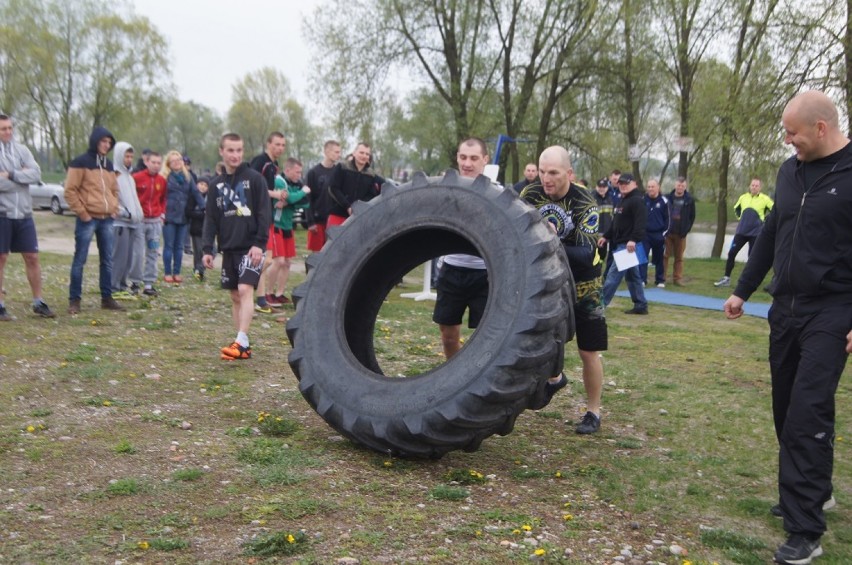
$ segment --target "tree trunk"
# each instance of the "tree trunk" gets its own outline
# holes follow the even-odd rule
[[[731,152],[730,135],[726,127],[723,133],[723,137],[719,175],[719,191],[717,195],[717,224],[714,242],[711,254],[711,258],[720,258],[724,244],[727,221],[728,172],[729,174]]]

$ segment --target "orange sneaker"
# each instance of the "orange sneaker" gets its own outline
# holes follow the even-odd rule
[[[236,360],[249,359],[251,356],[251,347],[242,347],[238,342],[234,342],[228,346],[221,348],[220,352],[223,359],[226,357],[230,360]]]

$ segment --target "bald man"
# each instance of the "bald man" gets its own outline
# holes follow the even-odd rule
[[[539,161],[539,180],[526,187],[521,194],[521,199],[538,209],[543,219],[559,238],[566,253],[576,286],[577,301],[574,307],[578,351],[583,365],[583,380],[587,398],[586,411],[575,430],[578,434],[596,433],[600,427],[601,398],[603,377],[603,368],[599,353],[608,348],[607,331],[601,285],[601,263],[596,244],[599,220],[599,212],[593,197],[588,190],[569,181],[573,173],[569,153],[563,147],[553,146],[542,152]],[[545,390],[544,405],[548,403],[555,393],[567,384],[566,376],[561,373],[548,381]]]
[[[775,553],[777,563],[806,564],[823,552],[819,540],[827,528],[823,510],[833,506],[832,481],[835,428],[835,392],[852,346],[852,254],[850,250],[852,206],[852,146],[839,128],[836,106],[824,93],[809,90],[794,97],[787,105],[782,116],[786,144],[793,146],[796,154],[783,163],[776,178],[776,199],[736,288],[723,307],[728,319],[741,317],[744,303],[760,285],[771,267],[775,271],[769,287],[774,300],[769,314],[770,336],[769,360],[771,373],[774,422],[779,445],[779,505],[771,511],[783,518],[788,538]]]

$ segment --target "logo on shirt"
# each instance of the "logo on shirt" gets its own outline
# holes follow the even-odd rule
[[[836,187],[832,187],[828,192],[828,194],[835,195],[835,196],[837,195],[837,191]]]

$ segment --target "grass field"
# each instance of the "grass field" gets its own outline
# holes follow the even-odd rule
[[[770,411],[766,321],[752,317],[730,322],[718,312],[652,305],[649,317],[623,315],[626,300],[617,299],[609,315],[610,349],[604,353],[605,377],[603,428],[591,438],[574,435],[573,424],[584,410],[579,358],[571,344],[564,365],[572,381],[544,411],[522,413],[511,435],[486,439],[477,453],[451,453],[437,461],[405,461],[364,450],[340,437],[303,400],[286,358],[290,349],[282,325],[264,314],[252,325],[253,360],[237,363],[220,362],[217,349],[232,339],[227,295],[210,280],[164,287],[159,298],[131,303],[126,314],[98,309],[97,256],[86,265],[82,315],[72,318],[65,314],[70,255],[43,253],[45,298],[60,314],[54,321],[29,315],[29,293],[20,256],[10,256],[5,281],[7,307],[19,319],[0,328],[0,563],[331,563],[348,556],[366,563],[523,563],[535,559],[548,563],[767,563],[783,537],[781,523],[767,512],[775,501],[776,447]],[[425,368],[441,362],[439,335],[429,319],[431,304],[399,298],[398,294],[421,287],[416,270],[387,298],[375,335],[383,366],[403,365]],[[852,563],[852,422],[849,417],[852,392],[847,369],[838,391],[835,489],[838,507],[830,512],[820,565]],[[712,287],[722,269],[722,260],[687,261],[685,291],[723,297],[728,291]],[[73,236],[73,218],[38,214],[40,232]]]

